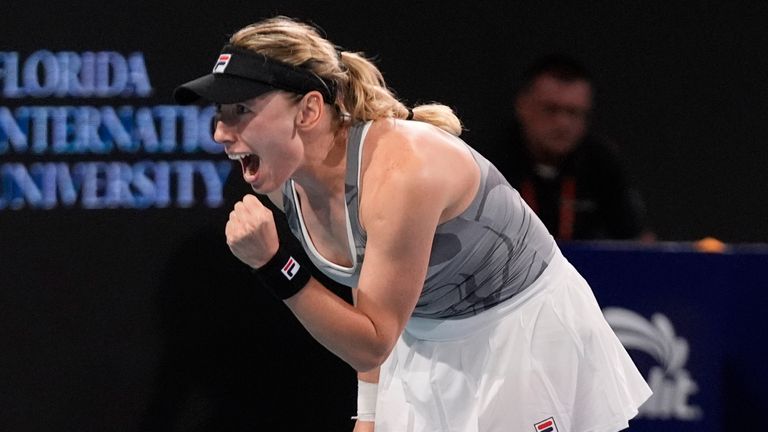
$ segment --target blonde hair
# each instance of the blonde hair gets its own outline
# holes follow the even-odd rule
[[[231,44],[292,65],[308,69],[326,81],[333,81],[336,85],[336,101],[326,101],[338,107],[340,113],[348,114],[351,122],[393,118],[406,119],[409,115],[409,109],[399,100],[387,86],[379,69],[361,53],[341,51],[321,35],[315,27],[284,16],[277,16],[246,26],[235,33],[230,39]],[[418,105],[412,109],[414,120],[430,123],[456,136],[460,135],[462,128],[461,122],[450,107],[437,103]]]

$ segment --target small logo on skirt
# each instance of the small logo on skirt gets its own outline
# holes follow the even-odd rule
[[[536,432],[558,432],[558,430],[553,417],[549,418],[539,422],[534,425]]]

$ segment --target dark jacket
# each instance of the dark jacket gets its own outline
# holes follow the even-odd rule
[[[537,166],[524,143],[519,128],[512,131],[511,138],[502,149],[496,149],[498,154],[494,162],[500,170],[542,220],[554,237],[561,240],[624,239],[635,239],[648,229],[645,214],[645,207],[638,192],[631,184],[615,147],[609,141],[588,134],[554,172],[546,176]]]

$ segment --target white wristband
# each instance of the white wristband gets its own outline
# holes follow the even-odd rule
[[[358,380],[357,414],[357,416],[353,418],[359,421],[374,422],[375,418],[376,407],[378,388],[378,383],[369,383],[364,381]]]

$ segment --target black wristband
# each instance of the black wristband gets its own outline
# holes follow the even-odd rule
[[[254,273],[272,293],[277,299],[284,300],[293,296],[306,286],[311,276],[309,269],[302,265],[281,246],[273,257],[263,266],[253,270]]]

